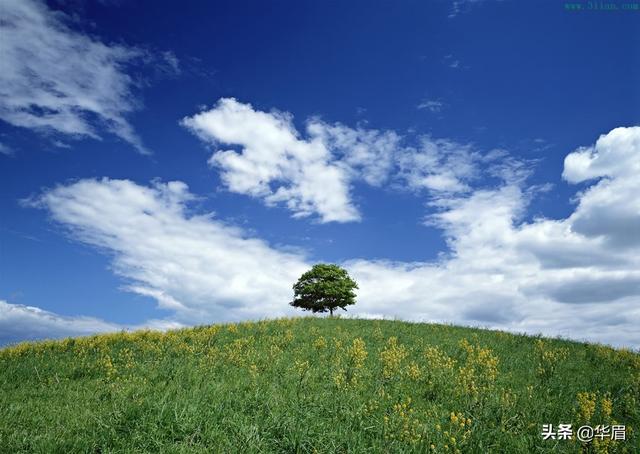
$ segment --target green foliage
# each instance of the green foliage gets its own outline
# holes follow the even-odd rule
[[[339,307],[345,310],[347,305],[355,304],[355,294],[354,290],[358,288],[356,282],[351,279],[345,269],[333,264],[315,264],[310,271],[304,273],[293,287],[294,291],[294,300],[290,304],[295,307],[297,307],[314,312],[325,312],[329,311],[332,316],[334,310]]]
[[[640,356],[637,352],[581,343],[443,325],[332,318],[299,318],[193,328],[164,333],[145,331],[25,344],[0,349],[0,453],[117,453],[150,452],[187,453],[377,452],[398,453],[559,453],[640,452]],[[541,424],[615,424],[627,425],[627,441],[583,443],[563,440],[541,440]]]

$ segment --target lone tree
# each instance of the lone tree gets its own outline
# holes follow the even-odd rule
[[[355,295],[354,290],[358,288],[356,282],[352,280],[345,269],[333,264],[316,264],[308,271],[304,273],[293,287],[294,291],[294,299],[290,305],[314,312],[324,312],[329,311],[332,317],[334,309],[339,307],[345,310],[347,305],[355,304]]]

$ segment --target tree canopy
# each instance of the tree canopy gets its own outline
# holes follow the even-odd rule
[[[346,270],[335,264],[321,264],[313,265],[311,270],[305,272],[293,286],[294,294],[294,300],[289,304],[306,310],[310,310],[315,313],[329,311],[332,316],[336,307],[346,310],[346,306],[355,304],[355,294],[354,290],[358,288],[357,284],[348,274]]]

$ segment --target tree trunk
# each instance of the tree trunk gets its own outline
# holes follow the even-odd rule
[[[330,311],[330,317],[334,316],[333,315],[333,309],[331,306]]]

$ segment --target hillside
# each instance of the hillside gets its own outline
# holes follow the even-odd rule
[[[438,452],[640,452],[640,354],[600,346],[475,329],[430,324],[342,319],[301,318],[193,328],[163,333],[145,331],[22,344],[0,350],[0,452]],[[585,445],[575,440],[542,440],[541,431],[543,424],[573,423],[574,430],[584,424],[625,424],[627,441],[597,440]]]

